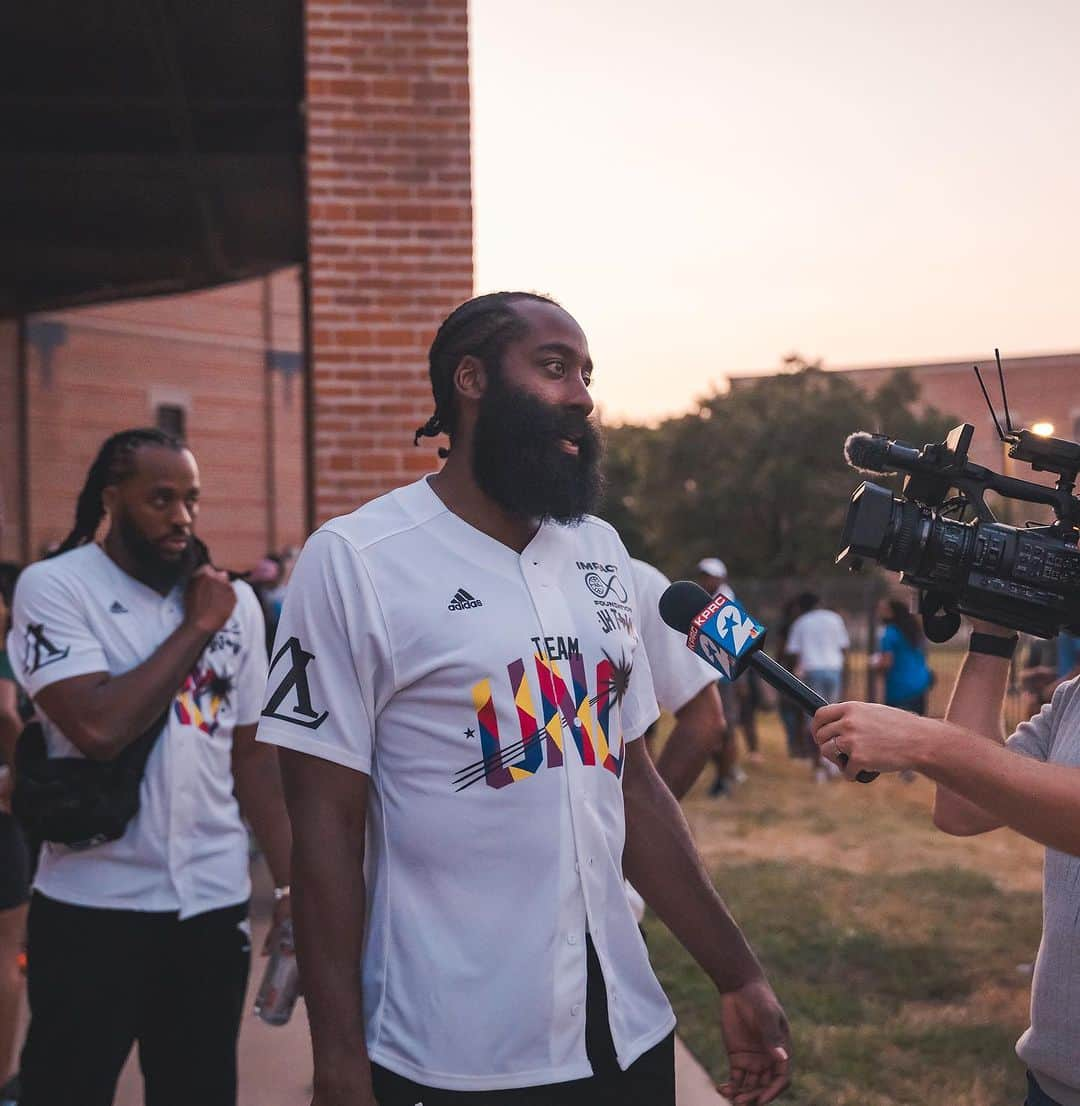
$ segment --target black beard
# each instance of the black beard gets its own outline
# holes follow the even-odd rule
[[[155,586],[171,586],[190,573],[194,567],[195,550],[194,543],[190,542],[184,554],[174,560],[164,558],[157,546],[140,531],[129,515],[119,512],[115,521],[123,545],[137,566],[141,578]]]
[[[594,510],[604,487],[600,466],[603,445],[597,428],[583,413],[552,406],[524,392],[504,386],[496,373],[481,403],[475,428],[472,471],[481,489],[507,512],[516,516],[575,525]],[[561,437],[570,436],[578,443],[578,455],[567,454],[560,446]]]

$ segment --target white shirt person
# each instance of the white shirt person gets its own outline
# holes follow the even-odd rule
[[[294,916],[315,1060],[313,1106],[406,1106],[488,1088],[493,1101],[510,1103],[518,1087],[554,1106],[594,1090],[627,1106],[674,1106],[673,1015],[650,968],[623,890],[624,871],[717,983],[723,1030],[737,1088],[751,1086],[748,1102],[770,1102],[787,1082],[787,1032],[781,1009],[752,953],[704,873],[681,815],[638,738],[657,714],[649,670],[634,631],[636,598],[628,555],[613,530],[588,514],[598,486],[599,445],[588,390],[593,365],[579,324],[553,302],[532,293],[495,293],[464,303],[442,322],[429,356],[436,410],[416,438],[449,432],[451,445],[443,470],[326,525],[308,541],[293,576],[278,633],[260,738],[279,744],[294,837]]]

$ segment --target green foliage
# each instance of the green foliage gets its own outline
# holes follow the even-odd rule
[[[845,377],[810,365],[797,372],[756,380],[703,400],[698,412],[664,421],[656,428],[627,425],[608,429],[608,492],[602,514],[618,528],[632,554],[652,561],[670,574],[681,575],[702,556],[723,556],[734,578],[811,576],[831,569],[851,494],[860,479],[842,460],[844,439],[855,430],[882,432],[917,445],[940,439],[957,420],[918,406],[918,386],[908,371],[899,369],[874,392],[865,391]]]

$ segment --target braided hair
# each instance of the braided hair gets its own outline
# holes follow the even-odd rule
[[[135,472],[135,453],[143,446],[158,446],[178,451],[188,448],[181,440],[157,428],[135,428],[119,432],[106,439],[89,469],[86,480],[77,500],[75,522],[72,530],[51,556],[56,556],[93,541],[105,513],[103,492],[106,487],[120,483]],[[211,562],[209,552],[204,543],[193,537],[197,565]]]
[[[456,427],[456,414],[454,402],[454,373],[463,358],[471,355],[480,360],[489,371],[494,370],[508,344],[524,335],[527,329],[525,321],[514,309],[514,304],[525,300],[559,305],[552,298],[537,293],[504,291],[479,296],[463,303],[446,317],[439,328],[429,350],[429,372],[436,410],[425,424],[417,429],[414,436],[414,445],[419,445],[421,437],[435,437],[443,433],[453,439]],[[440,446],[438,453],[441,458],[448,457],[448,450]]]

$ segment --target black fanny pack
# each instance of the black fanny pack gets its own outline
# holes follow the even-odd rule
[[[151,751],[168,718],[167,709],[145,733],[123,749],[112,761],[100,761],[76,757],[49,758],[42,726],[35,720],[26,725],[17,741],[15,759],[15,786],[12,798],[12,810],[32,840],[60,843],[74,849],[85,849],[120,838],[139,809],[140,786]]]

